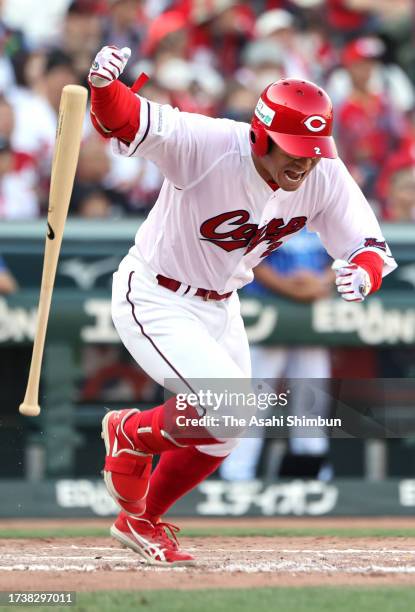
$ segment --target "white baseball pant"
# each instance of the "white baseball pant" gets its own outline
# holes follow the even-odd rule
[[[235,291],[230,298],[220,301],[206,301],[191,294],[196,291],[192,289],[184,296],[180,290],[176,293],[157,284],[156,275],[138,255],[130,252],[123,260],[113,277],[112,308],[113,322],[122,341],[137,363],[150,377],[173,393],[197,391],[194,384],[194,379],[240,379],[235,382],[239,391],[250,389],[250,376],[251,372],[249,346],[241,315],[238,295]],[[229,438],[225,443],[197,446],[200,451],[213,456],[226,456],[238,443],[238,438]]]

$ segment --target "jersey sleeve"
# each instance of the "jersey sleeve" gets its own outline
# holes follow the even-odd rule
[[[381,228],[371,207],[357,184],[351,176],[341,160],[328,160],[324,180],[319,193],[321,200],[318,205],[316,214],[312,217],[308,224],[309,229],[318,233],[323,244],[330,256],[334,259],[343,259],[349,261],[359,254],[367,251],[377,253],[382,259],[384,263],[382,275],[386,276],[396,268],[397,264],[382,234]]]
[[[208,172],[210,167],[220,161],[222,157],[235,148],[235,140],[228,120],[212,118],[197,114],[182,112],[168,105],[161,105],[150,101],[144,98],[140,98],[140,115],[139,128],[133,142],[128,144],[113,138],[113,149],[115,153],[129,157],[141,156],[148,159],[155,163],[167,179],[174,183],[176,187],[184,189],[197,183],[204,174]]]

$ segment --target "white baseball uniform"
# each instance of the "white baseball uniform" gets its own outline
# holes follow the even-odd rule
[[[236,290],[253,280],[252,270],[260,261],[306,225],[318,234],[331,257],[348,260],[361,251],[376,251],[384,261],[384,275],[392,271],[396,264],[382,236],[379,225],[368,203],[340,159],[322,159],[297,191],[273,190],[258,174],[251,156],[248,124],[181,112],[167,105],[160,105],[141,98],[140,128],[130,146],[118,140],[113,141],[115,152],[127,156],[142,156],[156,163],[166,178],[156,203],[137,233],[135,242],[114,276],[112,309],[114,323],[123,342],[138,363],[154,380],[163,385],[166,379],[175,379],[185,386],[188,379],[245,379],[251,376],[248,344],[239,308]],[[232,296],[221,301],[206,301],[194,295],[198,288],[216,291],[221,294],[233,291]],[[197,447],[210,454],[226,455],[235,443],[232,439],[227,444]],[[175,293],[157,283],[156,275],[161,275],[182,283]],[[165,384],[172,391],[177,392],[177,386],[171,380]]]

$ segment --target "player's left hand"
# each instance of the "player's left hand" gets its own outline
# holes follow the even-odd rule
[[[336,274],[336,281],[337,290],[345,301],[355,301],[362,302],[370,292],[371,288],[371,282],[368,274],[361,266],[341,260],[337,260],[333,263],[332,267]]]
[[[106,87],[119,77],[123,72],[131,54],[131,49],[127,47],[120,49],[115,46],[105,46],[98,52],[90,69],[88,77],[91,84],[95,87]]]

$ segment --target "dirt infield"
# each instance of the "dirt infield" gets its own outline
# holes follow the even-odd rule
[[[182,546],[196,555],[199,565],[193,568],[157,568],[145,566],[137,555],[108,537],[39,538],[35,539],[4,539],[0,541],[0,590],[64,590],[86,591],[120,589],[181,589],[258,587],[263,586],[348,585],[386,585],[413,584],[415,571],[415,538],[403,537],[395,538],[307,536],[303,537],[215,537],[183,538]],[[336,525],[343,528],[352,527],[415,528],[414,519],[335,519],[325,520],[295,519],[275,519],[231,521],[211,519],[207,520],[177,521],[187,526],[208,528],[228,527],[233,524],[259,527],[257,524],[299,528]],[[57,528],[64,521],[0,521],[0,528]],[[71,521],[71,525],[108,525],[108,521]]]

